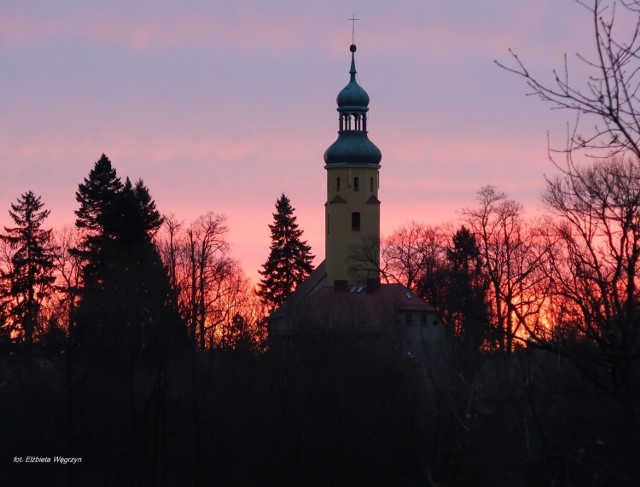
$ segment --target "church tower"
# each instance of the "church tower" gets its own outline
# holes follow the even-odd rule
[[[381,152],[369,139],[367,133],[367,117],[369,96],[356,80],[355,55],[356,47],[354,43],[350,46],[351,56],[350,82],[337,96],[339,119],[338,139],[325,151],[324,158],[327,174],[327,201],[325,205],[325,261],[328,285],[344,283],[365,285],[368,279],[378,279],[380,235],[380,202],[378,198]],[[354,253],[361,257],[353,259]]]

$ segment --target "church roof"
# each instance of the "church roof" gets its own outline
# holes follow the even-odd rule
[[[381,152],[377,146],[369,140],[366,132],[360,131],[341,131],[338,138],[325,152],[324,160],[327,165],[351,164],[362,165],[379,165],[382,157]]]
[[[383,333],[399,313],[435,313],[435,308],[423,300],[403,285],[398,283],[386,284],[373,283],[369,286],[347,286],[341,291],[327,285],[324,261],[296,291],[285,302],[270,320],[270,334],[275,335],[296,335],[298,326],[309,326],[320,332],[357,333]]]
[[[316,267],[316,268],[285,301],[272,315],[271,318],[277,319],[296,309],[312,294],[322,287],[327,285],[327,277],[325,261]]]

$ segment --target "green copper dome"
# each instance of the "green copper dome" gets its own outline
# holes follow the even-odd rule
[[[379,165],[382,156],[380,150],[367,137],[367,117],[369,96],[363,88],[357,83],[354,55],[356,47],[353,43],[350,47],[352,58],[349,83],[337,96],[337,110],[340,114],[340,123],[337,140],[327,149],[324,155],[324,160],[327,165]]]
[[[369,140],[365,132],[352,131],[341,133],[336,141],[325,151],[324,160],[327,165],[332,165],[343,164],[348,165],[352,164],[361,165],[379,165],[382,157],[381,152],[375,144]]]
[[[353,43],[350,48],[352,55],[352,60],[350,72],[350,80],[348,84],[338,95],[336,101],[339,109],[360,108],[367,108],[370,100],[368,93],[356,82],[356,73],[354,55],[356,47]]]

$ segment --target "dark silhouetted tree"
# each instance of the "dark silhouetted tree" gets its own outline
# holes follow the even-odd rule
[[[90,440],[83,434],[88,425],[104,424],[107,414],[127,426],[128,433],[96,426],[107,443],[129,451],[130,455],[138,459],[136,467],[126,467],[137,485],[157,485],[156,477],[161,475],[158,466],[167,453],[166,400],[169,371],[186,351],[186,334],[166,270],[153,240],[163,220],[148,190],[141,180],[133,183],[127,178],[122,182],[108,158],[102,155],[76,192],[78,204],[76,226],[79,232],[79,243],[74,253],[80,258],[80,284],[78,305],[73,306],[75,337],[70,341],[68,367],[68,408],[70,444],[89,446]]]
[[[452,320],[456,334],[467,347],[476,351],[480,348],[484,339],[485,329],[489,322],[488,293],[489,284],[482,267],[482,261],[479,247],[475,238],[466,226],[462,226],[453,236],[451,245],[446,252],[450,270],[450,308],[453,313]]]
[[[233,262],[229,255],[229,246],[226,239],[227,229],[225,222],[227,217],[210,212],[194,221],[186,231],[186,246],[182,248],[186,253],[188,284],[184,287],[183,300],[186,318],[192,340],[202,349],[206,347],[207,330],[212,331],[213,323],[219,321],[220,315],[214,316],[213,309],[214,302],[222,296],[214,291],[214,288],[226,281],[231,272]]]
[[[637,363],[640,352],[640,282],[640,164],[633,156],[626,160],[619,158],[597,162],[582,168],[574,167],[561,177],[549,180],[542,199],[556,218],[549,223],[555,243],[554,259],[549,262],[548,271],[555,299],[563,304],[563,316],[555,318],[565,329],[568,323],[577,333],[584,345],[589,344],[593,347],[589,353],[585,345],[572,358],[599,364],[613,380],[615,388],[625,400],[640,401],[639,373]],[[547,343],[543,334],[533,334],[536,340]]]
[[[145,244],[151,244],[153,239],[163,222],[162,218],[155,204],[142,180],[138,180],[134,186],[127,177],[117,202],[118,215],[115,224],[115,234],[128,247]]]
[[[412,221],[393,232],[384,242],[382,252],[383,269],[390,280],[400,283],[415,291],[420,281],[428,275],[432,275],[443,265],[446,234],[442,230],[442,228],[420,224]]]
[[[176,333],[179,320],[168,277],[153,239],[163,220],[142,180],[132,184],[128,178],[123,185],[104,154],[94,167],[76,194],[80,207],[76,212],[77,218],[76,225],[84,235],[79,253],[83,258],[82,276],[83,286],[77,315],[80,339],[101,344],[101,348],[130,354],[157,347],[158,340]]]
[[[505,353],[511,353],[516,345],[522,345],[529,331],[539,324],[540,313],[547,297],[544,289],[540,286],[544,265],[549,256],[547,245],[540,240],[537,230],[527,225],[522,215],[522,206],[514,200],[507,199],[506,195],[492,186],[485,186],[477,193],[478,207],[463,210],[463,217],[478,243],[483,265],[489,284],[491,323],[498,350]]]
[[[260,273],[263,277],[258,285],[258,293],[263,303],[272,309],[276,308],[283,303],[286,299],[304,280],[311,273],[313,256],[309,245],[301,239],[303,232],[298,226],[294,213],[295,209],[291,206],[290,201],[283,193],[276,203],[276,211],[273,215],[273,224],[269,225],[271,232],[270,254]]]
[[[241,315],[237,313],[232,316],[230,322],[222,327],[222,331],[220,341],[220,347],[227,350],[236,350],[245,352],[249,352],[256,349],[256,341],[255,330],[253,330],[250,323]]]
[[[465,373],[473,373],[479,357],[481,348],[486,336],[490,317],[489,308],[489,283],[483,268],[480,250],[476,239],[466,227],[462,225],[453,236],[450,245],[445,250],[445,260],[438,266],[434,267],[433,271],[425,274],[418,284],[418,293],[435,306],[441,319],[452,329],[457,340],[458,352],[456,356]]]
[[[548,180],[543,200],[557,218],[550,226],[550,240],[556,244],[549,268],[554,304],[554,333],[565,338],[573,334],[583,349],[573,357],[580,363],[600,364],[614,380],[616,388],[624,399],[640,402],[638,364],[640,335],[638,331],[639,307],[638,289],[640,249],[639,218],[640,98],[640,2],[636,0],[586,0],[575,2],[588,13],[587,28],[593,41],[591,53],[585,49],[576,55],[580,68],[570,65],[565,54],[564,66],[553,71],[548,80],[530,71],[525,62],[511,51],[512,64],[496,64],[523,79],[531,93],[555,109],[568,110],[576,115],[575,124],[568,131],[565,144],[552,151],[564,157],[554,162],[562,176]],[[542,328],[532,333],[540,346],[550,345]],[[579,164],[584,157],[594,162],[589,166]],[[598,374],[589,374],[599,383],[604,382]],[[585,342],[595,348],[587,354]]]
[[[76,200],[80,205],[76,212],[76,226],[82,234],[81,243],[75,252],[83,259],[83,266],[82,273],[86,289],[98,284],[99,280],[97,274],[100,263],[104,264],[104,253],[108,242],[115,238],[115,233],[118,209],[117,204],[123,185],[109,159],[103,154],[80,185],[76,194]]]
[[[115,214],[114,207],[118,195],[122,191],[123,185],[109,159],[103,154],[89,173],[88,177],[80,184],[75,196],[80,206],[75,212],[77,217],[76,226],[86,232],[86,236],[99,235],[108,235],[113,231]]]
[[[1,236],[13,252],[10,261],[11,265],[8,272],[3,272],[3,278],[9,282],[5,289],[10,298],[8,316],[14,330],[23,329],[25,342],[33,343],[34,332],[39,324],[41,304],[48,294],[55,280],[53,275],[54,259],[54,251],[51,241],[51,231],[40,228],[51,211],[45,209],[40,197],[35,195],[31,190],[20,196],[16,203],[12,203],[9,213],[16,227],[5,227],[6,234]]]
[[[82,261],[80,256],[76,250],[80,244],[80,233],[76,228],[70,225],[66,225],[53,233],[53,240],[56,248],[54,264],[57,278],[55,298],[56,304],[56,318],[59,325],[67,330],[70,337],[75,339],[75,332],[73,321],[81,287],[81,275]]]
[[[238,313],[254,327],[258,317],[252,316],[251,303],[258,300],[238,262],[232,258],[227,237],[226,216],[208,212],[188,225],[184,224],[171,215],[164,217],[163,231],[157,240],[163,261],[170,277],[171,286],[178,301],[179,309],[195,349],[200,349],[222,345],[222,337],[233,316]]]

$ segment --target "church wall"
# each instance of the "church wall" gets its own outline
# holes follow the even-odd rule
[[[325,237],[326,241],[325,258],[327,265],[328,283],[332,284],[335,280],[346,280],[352,284],[365,284],[367,277],[377,277],[365,270],[356,276],[350,275],[348,258],[351,248],[376,241],[379,247],[380,231],[380,206],[378,198],[379,171],[377,167],[327,167],[327,198],[325,227],[326,233]],[[370,271],[376,270],[379,259],[377,255],[376,264],[368,267]],[[359,215],[354,218],[354,212]]]

